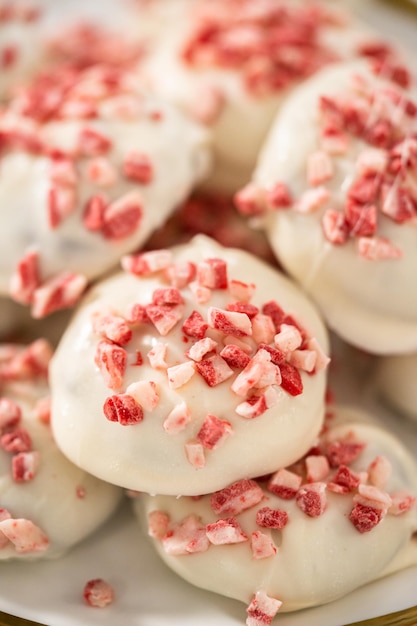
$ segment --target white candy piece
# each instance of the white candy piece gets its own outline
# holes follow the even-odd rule
[[[360,43],[373,37],[368,30],[338,8],[327,3],[316,3],[320,8],[314,19],[307,7],[297,0],[289,2],[266,1],[261,4],[255,0],[225,3],[220,0],[158,0],[144,4],[142,11],[147,25],[152,18],[160,25],[149,37],[148,52],[142,67],[151,87],[168,99],[179,104],[201,121],[205,122],[211,131],[214,149],[214,170],[203,185],[228,192],[235,191],[249,179],[262,143],[278,109],[291,89],[321,66],[336,59],[351,58],[356,55]],[[184,61],[183,51],[194,48],[190,44],[199,32],[211,31],[211,36],[201,38],[205,43],[190,62]],[[293,42],[289,46],[285,33],[288,22]],[[320,10],[336,17],[334,21],[321,18]],[[305,58],[307,30],[312,43]],[[272,47],[273,25],[276,29],[276,40]],[[304,74],[304,62],[310,68]],[[304,44],[299,46],[297,36]]]
[[[417,353],[411,353],[413,354],[389,356],[380,358],[376,366],[376,374],[375,378],[378,391],[380,394],[392,408],[417,421],[417,389],[415,384],[417,373]]]
[[[188,244],[172,248],[171,269],[186,261],[193,263],[195,276],[190,276],[191,283],[178,290],[171,288],[163,270],[138,277],[128,273],[119,273],[93,286],[75,314],[56,351],[50,370],[53,400],[52,425],[59,447],[73,462],[96,476],[127,488],[152,493],[183,494],[192,495],[216,489],[243,476],[257,476],[273,470],[278,461],[285,465],[297,459],[312,445],[323,421],[327,360],[312,375],[285,364],[275,366],[270,353],[250,336],[235,323],[237,312],[227,311],[227,305],[236,302],[226,285],[234,279],[257,287],[250,303],[240,302],[254,309],[274,300],[289,314],[295,317],[308,334],[315,337],[323,350],[327,351],[327,335],[320,318],[306,297],[283,275],[244,251],[224,248],[206,236],[197,236]],[[293,395],[284,388],[288,367],[303,386],[302,394]],[[218,286],[212,289],[202,285],[210,299],[200,303],[190,286],[199,280]],[[205,336],[212,339],[204,355],[189,350]],[[137,322],[124,323],[123,318],[136,302]],[[108,314],[120,332],[109,341],[110,327]],[[139,380],[154,383],[149,387],[135,385]],[[241,316],[249,323],[249,316],[240,311]],[[272,342],[268,349],[277,351]]]
[[[349,343],[375,354],[402,353],[417,349],[417,292],[409,287],[414,283],[417,260],[415,207],[417,198],[414,160],[417,144],[408,136],[416,130],[415,111],[417,92],[412,88],[405,90],[395,83],[377,77],[364,61],[331,67],[319,73],[293,92],[281,110],[260,155],[252,181],[259,193],[271,191],[277,183],[283,184],[291,195],[293,205],[284,209],[276,208],[267,211],[264,225],[271,247],[287,271],[315,301],[332,330]],[[360,133],[348,130],[355,125],[355,114],[366,126]],[[313,167],[321,171],[315,170],[315,187],[308,179]],[[321,151],[332,164],[331,174],[322,158]],[[404,178],[394,173],[397,166],[404,167]],[[344,107],[347,123],[340,122],[340,111]],[[373,184],[377,186],[374,196],[371,188]],[[332,103],[336,103],[336,111],[332,113]],[[352,211],[346,208],[352,200]],[[310,196],[319,192],[320,198]],[[355,216],[357,206],[361,212]],[[325,97],[330,104],[323,104]]]
[[[48,386],[41,376],[2,383],[1,375],[7,359],[0,359],[0,478],[0,560],[15,559],[56,558],[98,529],[113,513],[119,505],[122,497],[122,490],[99,480],[72,464],[59,450],[55,444],[49,424],[42,420],[47,412]],[[15,356],[22,350],[16,347]],[[16,414],[20,419],[15,421]]]
[[[88,282],[115,266],[123,254],[138,249],[208,171],[209,159],[207,132],[171,105],[145,95],[130,82],[132,74],[108,68],[91,68],[81,73],[71,94],[64,102],[64,106],[77,106],[84,101],[81,93],[97,112],[95,119],[73,119],[71,110],[66,119],[41,124],[15,113],[12,105],[0,120],[0,126],[13,137],[15,132],[40,142],[43,147],[36,155],[25,144],[2,155],[0,175],[0,244],[2,251],[0,262],[0,293],[10,293],[18,301],[31,304],[33,317],[41,317],[50,311],[48,301],[53,290],[59,289],[62,277],[71,279],[64,287],[63,301],[72,304]],[[120,83],[118,88],[113,88],[108,81],[114,79],[115,72]],[[54,159],[57,152],[69,158]]]
[[[337,407],[336,413],[343,421],[328,430],[319,443],[325,450],[330,442],[359,442],[366,445],[353,462],[347,462],[350,472],[357,478],[366,471],[375,458],[386,457],[392,466],[391,476],[381,489],[363,484],[339,494],[331,485],[338,472],[335,459],[328,475],[315,483],[306,482],[302,461],[296,465],[304,481],[295,498],[283,499],[268,489],[268,480],[252,484],[252,502],[242,505],[237,495],[234,502],[231,493],[240,491],[236,487],[197,499],[142,494],[131,502],[142,528],[149,534],[158,554],[171,569],[193,585],[242,601],[248,605],[256,594],[263,594],[281,603],[280,612],[293,611],[333,601],[369,582],[417,562],[417,547],[411,538],[417,527],[417,513],[414,499],[417,492],[417,467],[414,459],[401,443],[379,426],[362,422],[355,409]],[[364,529],[364,522],[369,512],[375,523]],[[305,492],[313,494],[314,507],[303,497]],[[405,507],[402,513],[398,511],[398,492]]]

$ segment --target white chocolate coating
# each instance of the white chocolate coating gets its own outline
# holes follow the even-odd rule
[[[41,66],[45,59],[45,51],[42,45],[41,31],[37,20],[27,22],[17,19],[13,19],[4,22],[0,22],[0,102],[10,97],[15,89],[21,84],[27,81]],[[10,55],[12,56],[12,61],[1,61]]]
[[[417,375],[417,354],[413,353],[408,355],[399,355],[383,357],[379,361],[376,367],[376,382],[378,390],[381,395],[392,408],[417,421],[417,391],[415,382]]]
[[[321,222],[324,213],[328,208],[341,210],[346,200],[346,193],[355,176],[355,162],[361,151],[371,146],[350,135],[347,154],[332,158],[334,173],[330,181],[322,184],[331,194],[322,207],[307,214],[294,210],[279,210],[271,212],[266,218],[265,227],[271,245],[282,264],[316,302],[332,330],[348,342],[373,353],[382,354],[409,352],[417,348],[417,293],[409,287],[414,283],[417,264],[417,233],[416,222],[412,220],[399,224],[378,211],[377,236],[390,240],[402,253],[402,258],[371,261],[358,255],[356,240],[352,238],[343,245],[333,245],[325,237]],[[371,89],[392,88],[391,84],[376,78],[363,63],[353,63],[330,68],[321,72],[295,91],[281,111],[262,150],[253,179],[265,189],[279,182],[286,184],[296,200],[308,187],[306,177],[308,156],[319,149],[319,114],[318,105],[320,96],[348,98],[352,92],[352,78],[357,75],[365,78]],[[405,93],[415,101],[412,93]]]
[[[116,114],[101,112],[98,120],[68,120],[46,124],[38,130],[48,145],[70,151],[74,148],[80,129],[87,128],[104,134],[112,143],[112,148],[105,156],[115,173],[115,184],[101,186],[89,179],[86,172],[92,158],[78,158],[75,162],[77,176],[75,209],[53,230],[48,223],[47,198],[51,187],[50,172],[53,163],[45,156],[32,155],[23,151],[10,152],[2,158],[0,172],[0,245],[2,249],[0,264],[0,292],[7,293],[18,262],[29,248],[38,250],[40,257],[40,272],[43,280],[63,271],[70,270],[91,279],[103,274],[117,263],[123,254],[136,249],[143,243],[153,230],[162,224],[169,214],[187,195],[193,186],[207,171],[209,158],[206,134],[200,127],[190,121],[173,107],[158,100],[137,94],[133,98],[140,112],[125,120]],[[131,235],[109,241],[99,232],[92,232],[83,225],[82,219],[87,201],[95,194],[103,195],[110,203],[129,192],[135,192],[142,207],[142,216],[138,227]],[[153,180],[147,185],[127,180],[122,173],[123,160],[133,150],[147,155],[154,170]],[[161,120],[155,121],[148,117],[152,111],[161,112]]]
[[[32,480],[17,483],[12,476],[12,454],[0,448],[0,508],[7,509],[13,519],[26,519],[34,523],[48,538],[49,544],[45,551],[18,553],[11,542],[0,548],[0,560],[11,559],[56,558],[92,533],[112,515],[121,501],[123,491],[112,485],[106,484],[76,467],[60,452],[55,443],[49,425],[41,422],[37,416],[35,408],[38,400],[48,397],[49,390],[45,382],[40,379],[33,380],[7,383],[1,387],[1,396],[14,402],[22,409],[22,418],[19,425],[28,431],[32,440],[32,449],[39,454],[39,465]]]
[[[293,80],[289,88],[264,89],[264,93],[254,94],[244,84],[243,67],[232,67],[187,65],[181,57],[182,51],[197,25],[199,12],[222,14],[226,38],[228,34],[228,22],[230,22],[230,41],[240,36],[233,30],[243,24],[242,38],[257,36],[260,22],[258,13],[278,10],[267,3],[263,6],[250,1],[233,8],[233,3],[215,3],[203,0],[197,2],[186,0],[156,0],[142,9],[145,16],[150,13],[155,19],[159,16],[159,29],[155,29],[148,44],[149,54],[142,68],[156,92],[192,112],[203,107],[206,99],[210,101],[212,89],[224,100],[218,115],[208,123],[211,132],[214,150],[214,169],[203,185],[208,188],[232,192],[247,182],[253,169],[259,151],[277,111],[293,86],[300,81]],[[373,37],[368,28],[356,22],[344,13],[340,24],[325,24],[318,27],[317,44],[337,58],[353,58],[359,43]],[[320,5],[338,15],[341,8],[325,2]],[[301,3],[294,1],[285,3],[287,9],[296,11]],[[267,16],[266,23],[274,18]],[[239,18],[239,11],[246,15]]]
[[[416,507],[399,516],[387,514],[377,526],[363,534],[358,532],[348,518],[352,505],[352,494],[327,493],[327,509],[318,517],[309,517],[300,510],[294,500],[283,500],[265,489],[265,482],[264,487],[265,499],[234,517],[249,539],[253,531],[261,531],[271,537],[277,549],[276,554],[262,559],[252,559],[250,540],[233,545],[210,545],[206,551],[176,556],[170,555],[164,550],[162,541],[152,539],[154,547],[168,566],[188,582],[205,589],[249,603],[255,593],[260,591],[283,602],[281,611],[292,611],[332,601],[367,583],[402,567],[406,567],[417,560],[417,545],[410,538],[417,525]],[[368,445],[350,467],[357,471],[364,470],[377,455],[386,455],[394,468],[386,490],[408,489],[415,494],[417,486],[415,461],[400,443],[377,425],[361,423],[353,410],[339,407],[339,411],[353,421],[330,428],[328,435],[331,439],[340,439],[353,430],[358,439]],[[155,511],[167,512],[173,526],[189,515],[197,515],[203,526],[214,523],[218,518],[211,508],[209,495],[197,500],[140,494],[132,501],[134,510],[142,526],[146,529],[149,514]],[[265,506],[286,511],[288,515],[288,524],[281,530],[262,528],[255,522],[256,512]]]
[[[144,411],[143,422],[126,426],[108,421],[103,414],[103,404],[112,391],[105,385],[101,374],[94,361],[99,337],[92,332],[91,319],[94,312],[112,309],[123,315],[133,303],[149,304],[155,288],[167,286],[158,275],[139,277],[124,273],[120,273],[95,285],[84,299],[62,339],[54,356],[50,372],[53,398],[52,425],[59,447],[76,464],[104,480],[132,489],[154,493],[181,494],[193,495],[216,489],[244,475],[254,476],[270,471],[278,464],[284,465],[297,459],[314,441],[323,421],[326,373],[323,369],[312,376],[301,373],[304,391],[294,398],[277,386],[277,404],[256,418],[246,419],[236,414],[234,409],[245,399],[232,392],[230,386],[236,375],[211,388],[197,372],[185,385],[172,389],[168,384],[166,370],[151,367],[147,358],[148,351],[159,344],[168,344],[166,359],[170,367],[185,361],[184,353],[193,343],[185,343],[181,321],[163,338],[150,324],[133,327],[133,338],[126,347],[128,364],[136,362],[136,351],[141,350],[143,365],[126,367],[120,392],[138,380],[155,382],[159,402],[152,412]],[[197,263],[211,257],[224,259],[227,263],[229,278],[256,284],[256,290],[251,302],[260,307],[273,298],[287,311],[292,313],[326,351],[327,347],[326,331],[313,306],[295,286],[278,272],[244,251],[223,248],[205,236],[197,236],[188,244],[173,248],[174,262],[189,261]],[[196,437],[207,414],[226,420],[232,425],[233,433],[220,446],[206,452],[206,465],[198,470],[187,460],[184,449],[185,444]],[[210,306],[223,308],[233,300],[225,289],[212,291],[210,302],[199,305],[186,287],[180,290],[185,302],[183,320],[196,309],[205,319]],[[185,402],[191,412],[191,420],[184,429],[176,433],[164,431],[163,423],[171,410]],[[207,334],[219,342],[218,350],[222,349],[222,335],[210,328]]]

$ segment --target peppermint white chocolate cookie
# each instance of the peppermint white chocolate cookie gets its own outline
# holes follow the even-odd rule
[[[39,340],[24,348],[5,343],[0,346],[0,560],[19,558],[24,559],[57,557],[88,536],[110,517],[121,501],[122,490],[99,480],[73,465],[59,450],[54,441],[49,423],[49,392],[46,377],[51,352],[46,342]]]
[[[395,355],[380,358],[376,366],[376,384],[379,393],[392,408],[417,421],[417,391],[416,387],[417,365],[417,353],[404,355]]]
[[[314,448],[294,465],[258,480],[244,479],[200,498],[138,495],[131,501],[139,521],[147,530],[158,553],[168,566],[188,582],[208,590],[240,600],[247,604],[248,626],[270,624],[277,611],[292,611],[332,601],[371,581],[417,562],[417,543],[411,538],[417,527],[415,496],[417,492],[416,462],[404,446],[378,425],[364,422],[355,409],[340,406],[336,412],[343,417],[342,423],[332,426],[330,422]]]
[[[212,491],[244,476],[256,476],[297,460],[312,444],[323,423],[327,362],[327,335],[320,317],[301,291],[276,270],[242,250],[227,249],[201,234],[186,245],[124,257],[123,264],[126,270],[94,285],[81,303],[59,345],[51,364],[52,426],[59,448],[77,465],[96,476],[130,489],[156,493],[193,495]]]
[[[292,88],[329,63],[369,52],[369,44],[376,39],[365,27],[331,3],[267,0],[261,3],[256,0],[157,0],[151,3],[144,3],[142,14],[159,16],[161,27],[150,36],[142,69],[150,82],[150,86],[165,97],[179,104],[211,128],[214,150],[214,170],[204,185],[216,189],[234,191],[249,179],[260,148],[277,110]]]
[[[358,62],[335,66],[322,71],[295,91],[282,109],[261,153],[252,183],[238,193],[236,200],[242,211],[251,214],[265,214],[265,228],[272,247],[281,263],[315,301],[333,331],[347,341],[370,352],[380,354],[409,352],[417,348],[417,292],[412,289],[417,265],[417,180],[416,176],[417,148],[416,138],[417,98],[410,75],[405,68],[389,74],[393,80],[384,79],[374,73],[369,63]]]
[[[209,164],[207,133],[174,107],[142,93],[132,75],[126,70],[103,64],[85,69],[63,68],[46,73],[14,99],[0,117],[0,129],[3,136],[0,175],[0,293],[10,293],[15,300],[32,306],[32,315],[37,318],[74,303],[89,280],[103,274],[117,263],[123,254],[138,249],[154,229],[163,223],[170,213],[188,194],[193,186],[207,171]]]

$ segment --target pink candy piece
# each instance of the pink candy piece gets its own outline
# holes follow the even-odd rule
[[[4,429],[9,429],[17,426],[21,419],[22,413],[20,406],[10,399],[6,397],[0,397],[0,432]]]
[[[57,310],[71,307],[77,302],[87,286],[87,279],[82,275],[69,272],[64,272],[41,284],[35,291],[33,296],[32,315],[35,318],[42,318]]]
[[[279,497],[285,499],[294,499],[302,482],[302,477],[284,468],[282,468],[274,474],[268,484],[268,490],[270,491]]]
[[[14,429],[3,434],[0,438],[0,445],[5,451],[13,454],[23,452],[27,452],[31,451],[32,447],[32,440],[30,435],[26,428],[18,426],[17,425]]]
[[[276,529],[282,529],[287,525],[288,521],[288,514],[286,511],[278,509],[273,509],[269,507],[263,507],[257,511],[256,518],[256,522],[259,526],[267,528]]]
[[[105,238],[111,240],[118,240],[125,239],[134,234],[139,228],[143,213],[142,200],[138,193],[134,192],[129,192],[119,198],[106,207],[103,217],[103,225],[101,231]]]
[[[229,421],[220,419],[213,415],[208,414],[205,419],[200,429],[197,434],[197,438],[204,448],[211,450],[222,445],[229,436],[233,434],[233,428]]]
[[[209,387],[215,387],[229,378],[233,375],[233,371],[224,359],[219,355],[216,354],[205,358],[200,361],[195,363],[195,367],[200,375],[205,381]]]
[[[106,340],[102,340],[97,345],[95,356],[95,362],[100,371],[101,374],[107,387],[116,390],[122,386],[127,363],[127,354],[125,349],[119,346],[117,346]]]
[[[163,548],[168,555],[183,555],[206,551],[209,548],[210,544],[206,534],[206,530],[200,518],[195,515],[189,515],[178,523],[172,526],[162,539]]]
[[[205,450],[203,445],[197,440],[191,440],[185,443],[185,451],[186,457],[190,464],[196,469],[202,469],[205,465]]]
[[[207,314],[207,320],[210,327],[220,331],[224,334],[239,337],[251,336],[252,332],[252,327],[250,319],[245,313],[232,312],[214,307],[210,307]]]
[[[248,479],[242,479],[215,493],[211,497],[210,502],[212,510],[217,514],[237,515],[243,511],[256,505],[265,497],[262,489],[254,480]]]
[[[20,554],[44,552],[49,548],[49,540],[43,531],[31,521],[27,519],[16,519],[10,518],[0,521],[0,535],[3,534],[14,546],[15,551]]]
[[[114,599],[114,591],[111,585],[99,577],[98,579],[89,580],[85,585],[83,591],[83,596],[85,601],[88,606],[99,608],[103,608],[113,603]]]
[[[20,452],[14,455],[12,459],[12,474],[14,482],[26,482],[31,480],[34,478],[39,465],[39,453],[36,451],[32,451],[28,452]]]
[[[317,517],[323,514],[327,506],[326,493],[326,483],[322,482],[317,482],[301,486],[296,495],[296,502],[298,506],[304,513],[310,517]]]
[[[255,531],[251,533],[251,541],[252,557],[257,560],[267,558],[273,556],[277,553],[277,549],[271,537],[267,534],[260,531]]]
[[[148,155],[135,151],[130,153],[125,157],[123,165],[123,172],[125,177],[139,184],[148,185],[153,181],[154,175],[154,169],[151,161]]]
[[[282,602],[269,596],[262,591],[258,591],[252,599],[247,609],[247,615],[246,626],[269,626],[282,605]]]
[[[132,337],[132,331],[123,317],[117,314],[111,314],[99,313],[93,314],[92,319],[93,330],[96,334],[105,338],[121,346],[123,346],[129,343]]]
[[[160,334],[162,336],[166,336],[176,325],[182,318],[183,314],[183,305],[180,304],[176,305],[150,304],[146,306],[146,313],[150,320],[154,325]]]
[[[161,250],[156,250],[124,256],[121,260],[121,263],[124,270],[139,276],[152,274],[165,269],[171,265],[172,261],[172,251],[163,249]]]
[[[221,519],[206,526],[206,534],[210,542],[215,545],[233,544],[248,541],[248,537],[242,530],[239,524],[235,518],[229,518],[225,519]]]
[[[153,537],[160,540],[167,534],[169,527],[170,522],[170,518],[168,514],[162,511],[154,510],[149,513],[148,518],[148,532],[149,536]]]
[[[107,398],[103,406],[104,413],[107,419],[112,422],[117,422],[122,425],[133,425],[143,421],[143,412],[142,408],[131,395],[125,394],[120,394],[118,395],[114,395]]]
[[[224,260],[216,258],[208,258],[197,265],[197,281],[199,285],[212,289],[227,289],[228,285],[227,266],[226,262]]]
[[[163,423],[163,427],[165,431],[171,434],[175,434],[184,430],[191,420],[192,416],[190,411],[185,402],[182,402],[173,408],[169,413],[165,419]]]

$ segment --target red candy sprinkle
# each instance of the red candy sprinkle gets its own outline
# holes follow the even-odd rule
[[[273,509],[269,507],[264,507],[259,509],[256,515],[256,522],[259,526],[269,528],[277,529],[281,529],[285,527],[288,522],[288,512],[278,509]]]
[[[380,522],[383,516],[383,510],[357,503],[350,512],[349,519],[358,531],[361,533],[369,532]]]
[[[256,505],[264,498],[264,493],[258,483],[250,479],[242,479],[211,495],[210,504],[212,509],[216,514],[237,515],[243,511]]]
[[[98,579],[89,580],[85,585],[83,591],[83,597],[88,606],[94,607],[103,608],[113,603],[114,599],[114,591],[111,585],[99,577]]]
[[[205,419],[202,426],[197,434],[197,438],[203,446],[203,447],[211,450],[222,444],[225,439],[233,433],[232,425],[228,421],[220,419],[213,415],[208,414]]]
[[[103,408],[104,414],[109,421],[120,423],[122,425],[133,425],[143,421],[143,411],[140,405],[136,402],[134,398],[128,394],[119,394],[108,397],[105,401]]]

